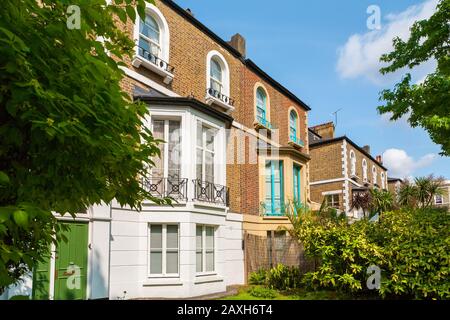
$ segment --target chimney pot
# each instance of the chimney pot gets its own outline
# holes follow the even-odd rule
[[[368,145],[364,145],[362,149],[367,153],[370,155],[370,146]]]

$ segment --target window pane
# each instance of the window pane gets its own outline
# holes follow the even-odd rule
[[[197,226],[196,229],[196,248],[197,250],[201,250],[203,245],[202,242],[202,226]]]
[[[222,82],[222,72],[220,64],[215,59],[211,59],[210,74],[211,77],[219,81],[220,82]]]
[[[259,88],[257,89],[256,98],[257,102],[257,106],[261,107],[264,110],[266,110],[266,96],[264,92],[261,88]]]
[[[140,33],[154,41],[155,43],[159,44],[159,36],[160,34],[159,27],[155,20],[151,16],[147,15],[145,18],[145,22],[141,20],[140,25]]]
[[[214,154],[210,152],[206,152],[205,155],[205,181],[209,182],[214,183]]]
[[[162,249],[162,225],[151,225],[151,229],[150,248],[153,249]]]
[[[166,273],[178,273],[178,251],[174,251],[170,252],[167,252],[166,257],[166,266],[167,270]]]
[[[203,179],[203,175],[202,171],[203,165],[203,153],[201,149],[197,149],[196,156],[196,178],[202,181]]]
[[[162,272],[162,252],[151,252],[150,255],[150,273],[153,274],[161,274]]]
[[[271,167],[271,163],[270,161],[266,161],[265,172],[265,193],[266,191],[265,198],[265,207],[266,211],[271,212],[272,210],[272,186]]]
[[[203,126],[201,122],[199,120],[197,123],[197,131],[196,136],[197,146],[202,147],[203,147]]]
[[[196,254],[196,272],[202,272],[203,266],[203,258],[202,251],[197,251]]]
[[[206,272],[213,271],[214,271],[214,252],[212,251],[207,251],[206,254]]]
[[[167,240],[166,247],[170,249],[177,248],[178,248],[178,226],[176,225],[168,225],[167,228]]]
[[[155,165],[152,169],[152,175],[158,177],[163,177],[164,175],[164,145],[161,145],[161,150],[160,157],[157,156],[153,158]],[[165,140],[164,139],[164,120],[153,120],[152,122],[152,126],[153,130],[152,132],[155,139]]]
[[[206,131],[206,149],[212,151],[214,151],[214,141],[216,133],[216,130],[211,128],[204,127],[203,130]]]
[[[168,178],[180,179],[181,157],[181,142],[180,125],[180,121],[169,121],[169,143],[168,147],[169,151],[168,157],[169,163],[169,167]]]
[[[206,249],[214,249],[214,227],[206,227],[206,237],[205,242]]]

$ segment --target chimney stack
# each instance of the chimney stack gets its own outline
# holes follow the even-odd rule
[[[236,33],[236,34],[232,36],[230,41],[227,42],[235,49],[244,57],[246,56],[246,41],[244,37],[238,33]]]
[[[383,164],[382,157],[381,155],[377,155],[376,158],[377,162],[381,164],[382,165]]]
[[[368,145],[366,145],[362,147],[363,150],[370,155],[370,146]]]
[[[329,122],[327,123],[326,123],[318,125],[311,127],[311,131],[312,130],[322,137],[324,139],[333,139],[334,137],[334,133],[335,127],[333,122]]]

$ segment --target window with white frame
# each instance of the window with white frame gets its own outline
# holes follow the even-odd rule
[[[203,181],[211,183],[215,183],[215,137],[217,133],[217,129],[211,128],[201,121],[197,121],[196,158],[196,177],[199,181]]]
[[[385,175],[384,172],[381,172],[381,188],[383,189],[387,188],[386,187]]]
[[[291,110],[289,116],[289,129],[290,135],[289,137],[290,141],[297,142],[298,140],[298,131],[299,133],[298,126],[298,116],[296,111],[295,110]]]
[[[152,119],[152,132],[155,139],[159,139],[165,141],[165,143],[161,144],[161,149],[160,156],[153,159],[155,165],[151,170],[152,177],[157,177],[173,179],[180,179],[181,167],[181,134],[180,130],[181,126],[181,122],[178,120],[156,119]]]
[[[230,96],[230,79],[229,68],[227,63],[224,57],[218,51],[212,50],[207,55],[207,98],[212,96],[223,103],[228,105],[232,104]]]
[[[258,87],[256,91],[256,117],[259,122],[263,124],[268,121],[267,108],[267,95],[265,91],[262,87]]]
[[[179,226],[174,224],[149,224],[149,276],[173,276],[179,274]]]
[[[351,150],[350,153],[350,170],[351,176],[356,176],[356,158],[355,154],[353,150]]]
[[[173,72],[173,68],[168,65],[169,61],[169,48],[170,37],[168,24],[163,14],[155,5],[146,2],[145,15],[144,19],[138,16],[137,16],[134,29],[134,39],[136,46],[136,55],[143,59],[137,59],[148,61],[153,65],[168,72]],[[136,61],[132,61],[135,67],[140,67],[140,64],[135,65]]]
[[[339,194],[328,194],[330,195],[326,195],[325,199],[328,206],[334,208],[339,209],[340,207],[340,198]]]
[[[196,272],[200,273],[215,272],[215,228],[212,226],[201,225],[197,225],[196,228]]]
[[[220,93],[223,93],[223,73],[222,68],[219,61],[218,61],[216,57],[211,58],[210,73],[210,88]]]
[[[161,30],[159,25],[155,19],[151,14],[147,13],[144,20],[141,19],[139,25],[139,42],[138,51],[139,55],[143,57],[148,60],[153,60],[153,57],[161,57]]]
[[[377,184],[377,174],[376,167],[374,166],[372,166],[372,180],[373,180],[372,182],[374,185]]]
[[[443,196],[439,194],[436,194],[435,197],[435,204],[438,205],[442,205],[443,203]]]
[[[363,181],[366,182],[367,182],[368,178],[367,167],[367,163],[366,159],[363,159],[362,162],[363,177]]]

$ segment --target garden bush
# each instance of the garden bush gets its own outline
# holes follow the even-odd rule
[[[294,267],[286,266],[279,263],[277,266],[271,269],[267,273],[267,286],[272,289],[285,290],[294,289],[300,287],[301,277],[300,272],[298,267]]]
[[[354,293],[363,293],[368,291],[366,283],[368,277],[367,270],[369,266],[375,265],[381,268],[381,286],[377,293],[383,297],[432,298],[449,299],[450,294],[450,215],[447,211],[429,208],[412,210],[406,209],[383,213],[378,222],[371,222],[363,220],[350,224],[344,222],[319,220],[307,214],[293,222],[294,230],[290,233],[303,243],[306,255],[319,259],[319,265],[316,271],[307,273],[303,276],[302,283],[315,289],[322,288]]]
[[[267,271],[265,269],[261,268],[257,270],[259,271],[250,273],[249,279],[249,283],[255,285],[262,285],[266,284],[267,275]]]

